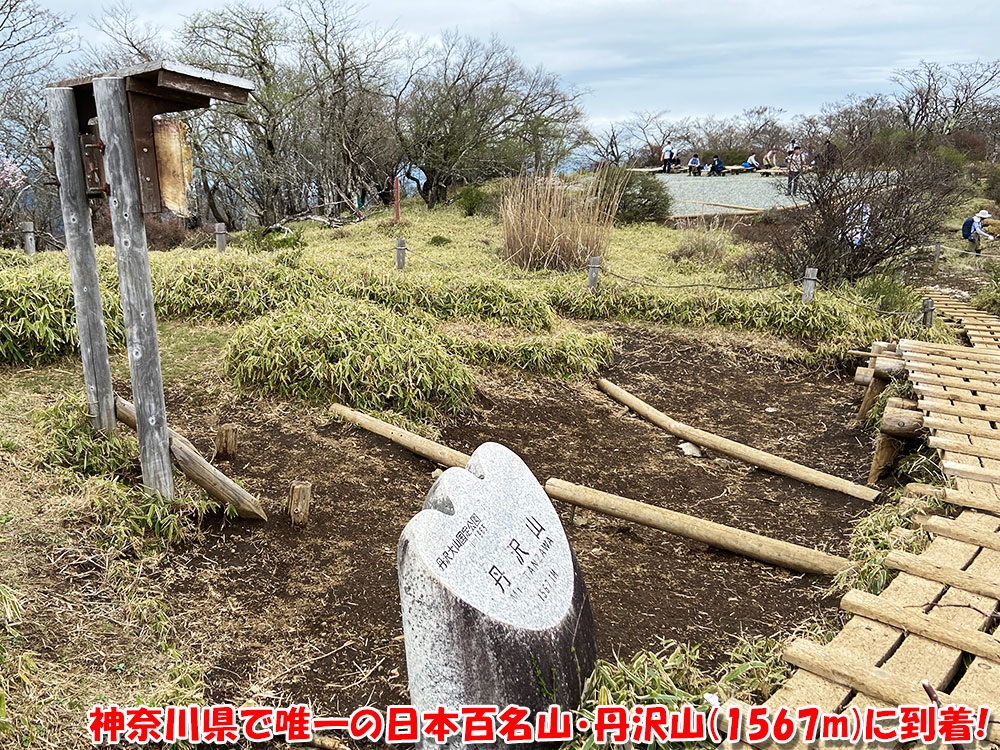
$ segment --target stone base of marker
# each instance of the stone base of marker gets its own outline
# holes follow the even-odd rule
[[[596,661],[595,633],[588,594],[578,565],[553,506],[530,470],[517,455],[499,444],[486,443],[474,452],[466,469],[448,468],[432,486],[423,508],[403,530],[398,547],[398,569],[411,703],[422,712],[443,705],[452,709],[469,704],[520,705],[538,712],[555,703],[568,710],[578,707],[585,682]]]

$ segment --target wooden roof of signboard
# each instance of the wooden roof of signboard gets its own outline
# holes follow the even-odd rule
[[[212,99],[245,105],[254,86],[252,82],[235,76],[199,68],[175,61],[156,61],[101,74],[62,81],[50,85],[54,87],[69,87],[75,90],[79,118],[82,126],[91,118],[97,116],[93,96],[93,79],[100,77],[121,77],[126,79],[126,87],[129,92],[156,100],[157,113],[176,112],[208,107]]]

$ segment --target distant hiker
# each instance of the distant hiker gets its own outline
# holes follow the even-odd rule
[[[661,153],[662,167],[662,171],[665,173],[671,173],[674,159],[674,149],[671,142],[668,141],[666,145],[662,149]]]
[[[980,238],[984,237],[990,240],[994,240],[994,236],[985,232],[983,228],[983,220],[992,218],[991,214],[986,210],[982,210],[975,215],[966,219],[962,227],[962,235],[963,239],[967,240],[969,251],[973,252],[977,255],[981,255]]]
[[[839,148],[829,139],[825,141],[823,154],[822,157],[822,165],[828,168],[836,166],[840,158]]]
[[[763,166],[766,168],[773,168],[777,166],[776,161],[777,154],[775,148],[771,148],[765,153],[763,160]]]
[[[752,152],[745,161],[742,165],[743,167],[753,171],[760,168],[760,165],[756,157],[756,152]]]
[[[701,176],[702,172],[702,166],[700,162],[698,154],[694,154],[688,163],[688,176]]]
[[[805,157],[800,148],[797,144],[787,159],[787,187],[786,194],[794,197],[797,191],[799,179],[805,166]]]
[[[725,167],[719,155],[714,155],[712,160],[709,165],[709,176],[720,176],[724,174]]]

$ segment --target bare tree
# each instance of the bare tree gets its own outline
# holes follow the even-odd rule
[[[111,4],[103,7],[100,15],[92,19],[91,26],[100,36],[101,42],[88,41],[85,45],[85,52],[81,62],[77,67],[81,74],[85,74],[117,70],[141,63],[171,58],[173,53],[164,30],[154,24],[140,22],[128,0],[118,0]]]
[[[932,134],[948,134],[960,127],[976,127],[979,108],[994,104],[1000,89],[1000,60],[945,65],[924,61],[916,68],[896,71],[891,80],[899,87],[893,98],[905,127],[911,131]]]

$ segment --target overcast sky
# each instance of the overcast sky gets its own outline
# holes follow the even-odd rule
[[[916,64],[922,59],[947,62],[1000,58],[997,46],[1000,6],[996,0],[686,0],[381,0],[364,8],[364,17],[408,34],[434,37],[445,27],[484,37],[496,33],[530,64],[542,64],[587,93],[585,102],[589,118],[596,123],[625,118],[636,110],[668,111],[670,117],[734,114],[747,107],[765,104],[782,108],[790,115],[816,111],[820,105],[850,94],[888,90],[891,70]],[[133,4],[140,17],[170,29],[189,13],[222,4],[204,0],[137,1]],[[75,0],[50,0],[52,8],[73,14],[77,24],[85,29],[95,6]]]

